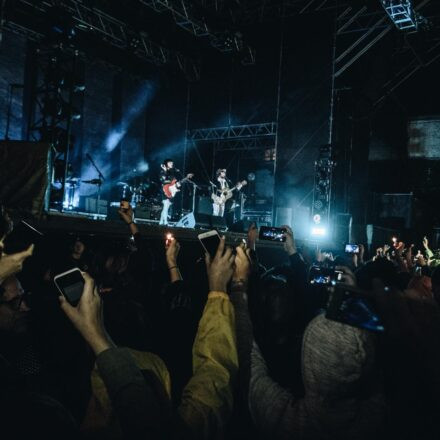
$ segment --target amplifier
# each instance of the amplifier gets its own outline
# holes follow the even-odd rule
[[[91,213],[96,213],[98,212],[97,208],[97,204],[98,198],[86,197],[85,200],[85,211]],[[107,200],[100,199],[99,204],[99,214],[107,215],[107,210],[108,202]]]
[[[161,205],[139,205],[134,209],[135,218],[137,218],[149,220],[159,220],[162,207]]]

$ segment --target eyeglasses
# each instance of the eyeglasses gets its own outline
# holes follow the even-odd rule
[[[0,301],[0,305],[5,305],[12,309],[14,311],[18,311],[20,308],[23,301],[27,301],[29,298],[29,294],[25,293],[22,294],[10,300],[6,301]]]

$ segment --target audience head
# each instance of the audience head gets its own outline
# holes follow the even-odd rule
[[[0,287],[0,330],[15,333],[23,333],[27,330],[28,324],[28,315],[30,310],[26,302],[23,289],[19,281],[15,276],[11,276],[4,281]]]

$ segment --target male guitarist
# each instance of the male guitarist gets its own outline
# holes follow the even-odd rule
[[[171,207],[173,198],[180,189],[181,185],[184,181],[189,180],[193,177],[193,174],[188,174],[188,176],[183,179],[179,181],[177,175],[180,174],[179,170],[174,168],[174,163],[172,159],[167,159],[161,164],[160,179],[162,186],[162,201],[163,207],[161,213],[159,225],[168,225],[168,218],[169,208]]]
[[[225,212],[225,207],[226,203],[233,195],[233,191],[238,190],[238,191],[247,183],[246,181],[240,182],[233,188],[230,187],[230,181],[226,175],[226,169],[218,169],[216,173],[216,177],[215,181],[216,191],[212,194],[213,206],[213,216],[218,216],[223,217]]]

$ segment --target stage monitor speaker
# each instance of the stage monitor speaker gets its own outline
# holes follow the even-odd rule
[[[193,213],[192,212],[188,214],[187,214],[178,221],[175,225],[176,227],[187,228],[195,228],[196,224],[195,218]]]
[[[98,213],[97,207],[98,199],[93,197],[86,197],[85,202],[85,211],[93,214]],[[107,214],[107,210],[108,204],[107,200],[100,199],[99,202],[99,214],[105,215]]]
[[[141,205],[137,205],[134,211],[134,214],[135,218],[147,220],[159,220],[162,207],[159,205],[147,206]]]

